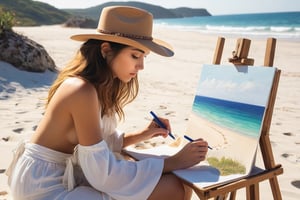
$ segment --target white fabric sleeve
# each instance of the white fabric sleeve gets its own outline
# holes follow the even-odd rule
[[[116,152],[120,153],[123,147],[123,144],[124,132],[120,132],[122,131],[116,129],[114,133],[108,136],[105,140],[109,148],[110,149],[114,152]]]
[[[84,174],[91,185],[96,189],[107,194],[116,199],[121,200],[146,200],[152,192],[161,177],[164,163],[164,159],[152,158],[134,162],[135,161],[117,160],[109,149],[105,141],[103,140],[97,144],[90,146],[86,146],[78,145],[78,159]]]

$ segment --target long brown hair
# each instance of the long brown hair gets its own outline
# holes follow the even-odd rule
[[[105,41],[90,39],[84,43],[79,50],[76,55],[64,69],[59,73],[57,78],[54,82],[49,91],[47,101],[47,105],[48,105],[59,86],[63,83],[63,81],[69,77],[73,77],[75,76],[80,77],[88,81],[96,87],[97,91],[101,109],[101,115],[112,115],[116,112],[121,120],[124,118],[124,114],[123,107],[135,99],[137,95],[139,87],[138,81],[137,77],[133,78],[127,83],[121,82],[118,78],[114,78],[111,69],[109,65],[103,57],[101,53],[100,45]],[[120,52],[123,49],[128,46],[121,44],[117,43],[109,42],[114,56],[115,58]]]

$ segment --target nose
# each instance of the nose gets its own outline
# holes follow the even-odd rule
[[[141,58],[139,62],[137,63],[136,68],[139,70],[143,70],[144,68],[144,58]]]
[[[142,63],[143,64],[138,64],[138,68],[137,66],[138,70],[143,70],[144,68],[144,64]]]

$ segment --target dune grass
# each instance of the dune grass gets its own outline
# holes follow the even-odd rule
[[[207,160],[210,165],[218,169],[219,170],[221,175],[224,176],[234,174],[244,174],[246,173],[246,169],[244,165],[243,165],[237,161],[234,160],[230,158],[221,157],[223,158],[219,159],[216,157],[208,157]]]

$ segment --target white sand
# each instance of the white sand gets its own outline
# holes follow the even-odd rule
[[[145,62],[145,69],[139,74],[140,80],[140,93],[136,101],[126,107],[127,117],[125,123],[120,124],[120,128],[129,131],[143,128],[151,118],[149,111],[153,110],[160,116],[169,118],[172,125],[172,130],[175,135],[182,135],[185,131],[202,65],[212,62],[218,35],[205,35],[198,33],[172,30],[155,26],[154,36],[167,41],[174,46],[176,54],[173,58],[165,58],[152,54],[148,56]],[[300,56],[300,41],[290,41],[278,40],[274,64],[280,68],[282,72],[270,133],[275,162],[283,165],[284,174],[278,177],[282,195],[284,200],[295,200],[299,198],[300,192],[300,128],[299,124],[300,114],[300,69],[298,63]],[[11,151],[21,139],[28,138],[39,121],[43,112],[43,105],[53,74],[47,73],[44,77],[38,74],[21,72],[0,61],[0,170],[6,169],[12,157]],[[41,27],[14,28],[17,32],[21,33],[38,42],[44,46],[58,66],[63,66],[74,54],[81,43],[69,40],[69,35],[92,31],[85,29],[79,29],[63,28],[59,26],[43,26]],[[266,43],[265,39],[248,38],[252,40],[249,58],[255,58],[255,65],[262,65],[264,57]],[[236,38],[226,38],[222,64],[228,64],[227,60],[235,46]],[[260,187],[260,199],[271,199],[272,195],[268,182],[264,182]],[[6,176],[0,172],[0,193],[9,192],[6,182]],[[148,144],[157,144],[171,141],[158,138]],[[237,199],[245,199],[244,189],[237,192]],[[0,195],[0,200],[12,198],[8,195]],[[256,163],[261,166],[262,162],[259,156]],[[197,199],[194,194],[193,199]],[[296,183],[295,187],[292,183]]]

